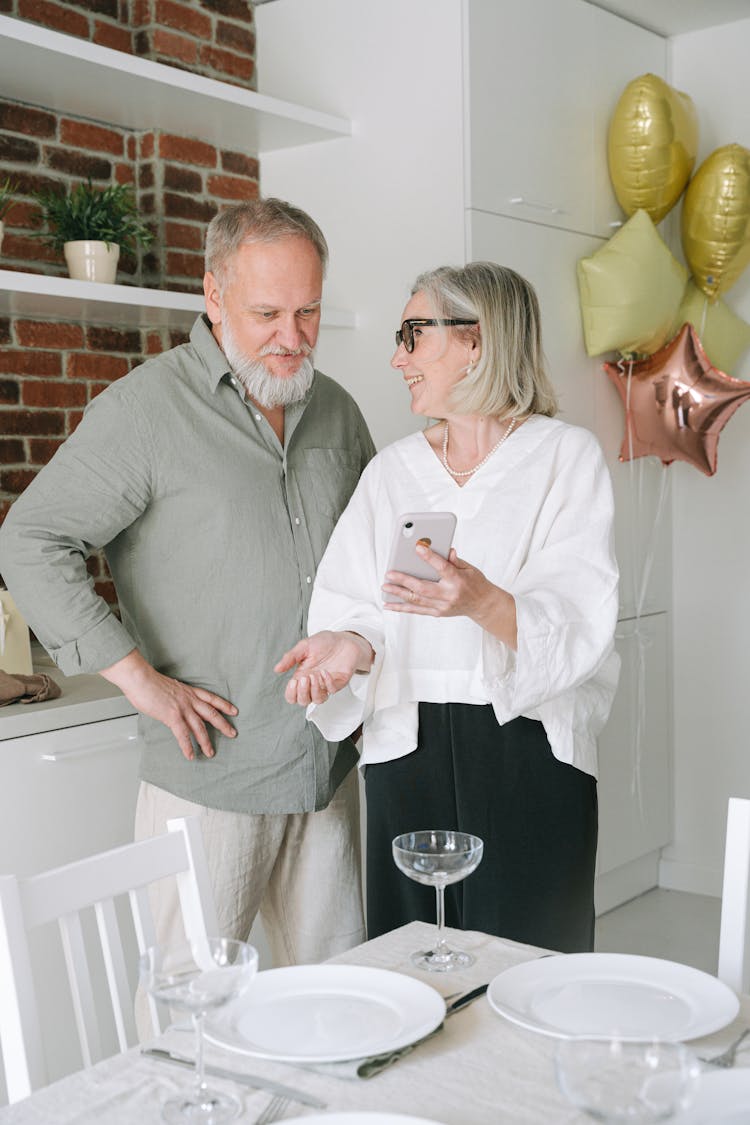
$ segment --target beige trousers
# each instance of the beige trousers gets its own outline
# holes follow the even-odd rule
[[[298,814],[243,814],[210,809],[183,799],[145,782],[141,783],[136,810],[135,837],[137,841],[165,832],[168,818],[198,816],[200,820],[222,937],[246,941],[257,913],[261,915],[275,966],[319,962],[365,940],[362,900],[357,771],[352,769],[325,810]],[[185,939],[175,880],[165,880],[153,885],[151,897],[158,942],[178,942]]]

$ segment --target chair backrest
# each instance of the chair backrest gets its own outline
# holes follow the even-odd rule
[[[113,849],[31,877],[0,876],[0,1037],[9,1101],[13,1103],[49,1081],[29,949],[29,932],[52,921],[58,921],[84,1066],[88,1066],[102,1057],[100,1029],[81,912],[93,908],[119,1048],[124,1051],[137,1040],[133,1010],[134,976],[132,964],[129,973],[116,908],[118,896],[129,902],[136,942],[140,953],[157,941],[149,899],[148,885],[166,877],[176,876],[186,935],[191,939],[218,933],[218,925],[198,817],[170,820],[167,834]],[[161,1031],[161,1019],[156,1003],[149,997],[149,1011],[155,1032]]]
[[[718,977],[738,993],[748,991],[750,958],[748,958],[748,907],[750,900],[750,800],[741,798],[730,798],[728,804],[719,947]]]

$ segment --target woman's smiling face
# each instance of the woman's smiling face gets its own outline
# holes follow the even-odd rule
[[[453,329],[442,325],[413,326],[414,348],[410,353],[401,342],[391,360],[391,366],[400,371],[410,391],[412,412],[431,418],[444,418],[451,412],[450,395],[453,388],[464,376],[468,366],[479,358],[480,350],[478,344],[459,338]],[[413,295],[403,311],[402,320],[436,318],[436,312],[426,295],[420,291]]]

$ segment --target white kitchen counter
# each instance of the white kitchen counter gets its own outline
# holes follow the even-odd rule
[[[60,672],[43,649],[33,645],[34,671],[48,673],[59,685],[63,693],[58,699],[30,704],[16,703],[0,708],[0,740],[26,736],[135,714],[135,709],[116,687],[97,674],[89,674],[67,677]]]

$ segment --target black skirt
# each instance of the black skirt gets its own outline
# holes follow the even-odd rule
[[[421,829],[453,829],[478,835],[484,842],[484,856],[477,870],[463,881],[445,888],[446,926],[471,929],[566,952],[591,951],[594,937],[594,876],[597,839],[597,791],[595,778],[553,757],[542,723],[521,717],[499,726],[490,705],[450,704],[419,704],[418,749],[403,758],[366,767],[367,827],[367,926],[370,939],[413,920],[435,921],[435,890],[412,881],[396,869],[390,845],[395,835]]]

